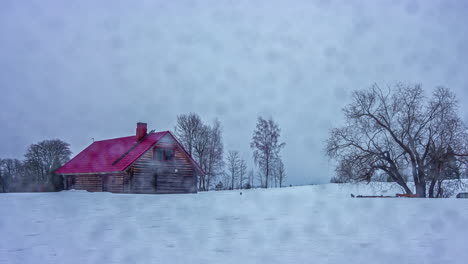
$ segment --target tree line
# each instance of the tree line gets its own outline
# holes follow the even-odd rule
[[[199,177],[198,182],[198,189],[201,191],[232,189],[249,189],[255,187],[260,187],[264,188],[273,187],[282,187],[286,174],[284,165],[279,154],[285,143],[279,143],[280,131],[279,127],[272,118],[267,120],[262,117],[258,117],[256,129],[255,127],[250,145],[253,152],[253,160],[257,170],[257,177],[255,177],[255,173],[253,168],[249,170],[245,159],[241,157],[238,150],[229,150],[225,154],[223,140],[223,130],[220,121],[216,119],[212,124],[205,123],[197,113],[181,114],[177,118],[177,122],[174,130],[177,137],[189,153],[199,164],[206,174]]]
[[[454,93],[445,87],[438,87],[430,97],[426,97],[421,85],[405,85],[400,83],[394,86],[382,88],[376,84],[365,90],[354,91],[351,103],[343,109],[345,120],[345,126],[333,129],[327,142],[326,151],[327,155],[337,161],[336,175],[331,181],[338,182],[347,182],[370,181],[377,178],[385,178],[400,185],[407,194],[415,194],[419,197],[449,197],[463,182],[459,179],[467,171],[468,159],[468,130],[466,125],[459,116],[458,102]]]
[[[31,144],[28,148],[24,156],[24,160],[14,159],[9,158],[5,159],[0,159],[0,192],[25,192],[48,191],[58,191],[63,190],[63,178],[53,172],[70,160],[71,153],[69,144],[58,139],[40,141],[38,144]]]

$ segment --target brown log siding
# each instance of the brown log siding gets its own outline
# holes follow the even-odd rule
[[[174,149],[174,159],[171,161],[159,161],[153,160],[153,154],[154,148],[152,148],[143,155],[130,167],[128,177],[124,182],[124,188],[125,192],[140,193],[179,193],[196,192],[196,175],[193,167],[190,161],[173,140],[171,137],[166,137],[156,144],[155,148],[165,148]],[[155,174],[157,175],[155,184]]]
[[[73,177],[74,179],[74,183],[72,186],[70,181],[68,181],[69,186],[67,186],[67,189],[86,190],[92,192],[99,192],[103,191],[103,187],[108,189],[106,191],[115,192],[123,192],[123,184],[124,172],[119,173],[101,174],[94,174],[72,175],[65,176],[70,179]],[[103,186],[103,182],[104,182],[106,186]],[[107,177],[107,180],[104,179]]]

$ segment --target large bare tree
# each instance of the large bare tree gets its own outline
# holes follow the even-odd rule
[[[61,178],[54,174],[54,171],[64,164],[69,160],[72,153],[70,150],[70,145],[67,143],[58,139],[51,140],[45,140],[38,143],[30,145],[25,155],[25,167],[28,171],[29,174],[33,174],[36,183],[54,186],[56,190],[63,188],[63,184]]]
[[[426,98],[421,85],[408,85],[398,84],[394,87],[388,87],[382,90],[378,85],[374,85],[368,89],[354,92],[352,103],[343,109],[346,121],[344,126],[332,130],[326,149],[328,157],[338,160],[336,181],[369,181],[378,174],[384,173],[401,186],[409,194],[413,193],[407,182],[410,177],[414,183],[416,195],[420,197],[434,197],[434,188],[439,188],[443,194],[442,181],[450,177],[443,173],[450,163],[460,167],[466,168],[467,143],[467,128],[458,116],[458,105],[454,94],[446,88],[437,88],[430,99]],[[431,182],[427,194],[427,181]]]
[[[192,113],[188,113],[190,114],[185,114],[177,116],[177,123],[175,127],[175,133],[177,137],[188,151],[191,156],[194,151],[196,139],[201,127],[204,125],[201,119],[198,114]]]
[[[264,188],[269,188],[269,179],[272,173],[272,169],[275,160],[278,156],[280,151],[285,145],[285,143],[280,143],[279,140],[281,131],[278,125],[274,122],[272,118],[267,120],[261,117],[258,117],[256,128],[254,131],[252,139],[250,146],[253,150],[254,161],[261,171],[261,175],[264,175],[265,179],[264,184],[262,183]]]
[[[198,114],[192,113],[177,116],[177,123],[175,127],[175,134],[182,144],[195,159],[206,173],[206,175],[201,175],[198,180],[198,187],[200,191],[208,191],[216,176],[220,175],[224,166],[223,159],[223,153],[222,130],[221,123],[217,120],[215,120],[213,126],[205,124]]]
[[[206,173],[207,169],[207,159],[208,157],[211,128],[207,125],[201,123],[194,135],[193,150],[194,148],[194,156],[198,163]],[[203,191],[207,190],[206,179],[207,175],[200,175],[199,180],[199,190]]]
[[[221,124],[219,120],[215,120],[213,125],[210,130],[209,137],[210,138],[209,143],[206,162],[206,166],[205,170],[207,174],[206,177],[206,185],[208,190],[217,177],[222,174],[224,165],[223,155],[224,153],[224,145],[222,139],[222,129]]]

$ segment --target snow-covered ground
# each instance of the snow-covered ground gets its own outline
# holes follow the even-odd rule
[[[388,186],[362,185],[358,186],[328,184],[322,185],[263,190],[235,191],[230,191],[175,195],[138,195],[82,192],[72,191],[57,193],[15,194],[0,194],[0,263],[249,263],[468,263],[468,199],[427,199],[393,198],[362,199],[350,198],[350,193],[392,195],[400,190]]]

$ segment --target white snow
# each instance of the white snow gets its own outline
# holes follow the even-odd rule
[[[0,263],[240,263],[468,263],[468,199],[436,199],[382,198],[366,199],[350,198],[350,193],[363,194],[392,195],[400,189],[371,185],[347,185],[328,184],[323,185],[261,190],[230,191],[175,195],[134,195],[72,191],[56,193],[0,194]]]

